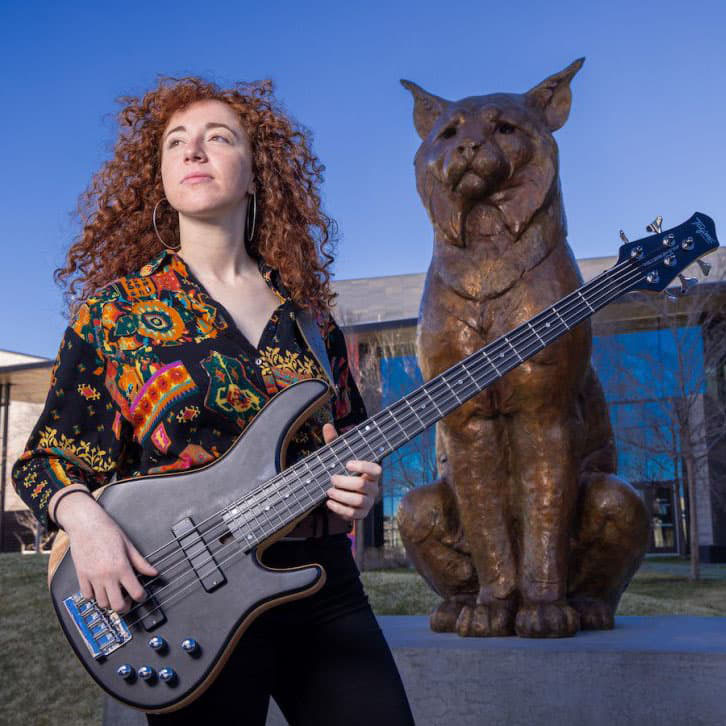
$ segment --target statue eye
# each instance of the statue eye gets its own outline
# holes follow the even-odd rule
[[[497,132],[504,134],[511,134],[515,132],[515,127],[510,124],[504,122],[497,125]]]
[[[446,128],[446,129],[440,133],[440,138],[448,139],[456,135],[456,127],[452,126]]]

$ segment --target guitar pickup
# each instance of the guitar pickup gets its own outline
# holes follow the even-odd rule
[[[154,595],[149,595],[147,590],[147,595],[141,603],[135,605],[133,609],[137,615],[137,619],[145,630],[150,631],[167,621],[166,618]]]
[[[190,518],[185,518],[172,527],[172,531],[202,585],[207,593],[212,591],[226,582],[226,578],[219,568],[207,544]]]

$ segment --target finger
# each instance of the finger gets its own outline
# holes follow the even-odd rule
[[[332,441],[337,438],[338,434],[333,424],[329,423],[324,423],[322,431],[324,440],[326,444]]]
[[[79,585],[82,596],[87,600],[90,600],[94,598],[94,591],[90,581],[85,577],[79,577]]]
[[[336,475],[331,476],[331,482],[336,489],[373,495],[377,494],[378,490],[378,485],[377,481],[372,481],[363,476]]]
[[[124,573],[121,579],[121,584],[131,598],[137,602],[141,602],[146,599],[146,592],[133,571],[129,570]]]
[[[106,584],[106,592],[108,596],[108,600],[112,609],[118,612],[122,612],[127,606],[127,602],[121,591],[119,583],[115,581],[108,581]]]
[[[129,559],[131,563],[136,571],[146,575],[153,576],[158,574],[157,569],[152,566],[138,551],[134,545],[126,538],[125,538]]]
[[[366,494],[357,492],[353,492],[335,488],[331,488],[327,493],[329,498],[341,504],[356,508],[361,508],[366,506],[369,502],[370,496]]]
[[[99,607],[104,608],[109,608],[109,600],[104,585],[100,582],[97,583],[93,583],[94,597],[96,602]]]
[[[349,471],[361,473],[377,480],[381,476],[382,470],[381,466],[375,462],[355,460],[351,460],[346,463],[346,467]]]
[[[354,509],[341,504],[328,498],[325,505],[331,510],[346,520],[351,521],[355,519],[359,519],[364,517],[358,516],[358,512]]]

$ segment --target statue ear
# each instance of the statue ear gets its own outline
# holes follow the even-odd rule
[[[414,97],[414,124],[417,132],[422,139],[426,138],[430,132],[438,118],[447,106],[448,102],[441,98],[428,93],[414,83],[403,79],[400,82],[405,88],[411,92]]]
[[[526,93],[525,97],[529,104],[539,108],[543,113],[550,131],[555,131],[563,126],[569,115],[571,104],[571,96],[570,83],[572,79],[582,66],[585,59],[581,57],[560,72],[549,77]]]

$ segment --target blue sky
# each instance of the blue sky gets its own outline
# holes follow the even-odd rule
[[[431,255],[432,231],[415,189],[412,163],[419,141],[412,124],[412,99],[397,81],[405,77],[448,99],[497,91],[523,92],[582,55],[587,63],[573,81],[573,108],[568,122],[557,134],[570,243],[577,258],[616,254],[620,227],[635,240],[658,212],[671,227],[700,209],[721,223],[726,212],[724,174],[726,167],[726,4],[719,2],[503,2],[308,2],[193,2],[55,3],[6,1],[0,6],[1,50],[4,95],[0,126],[5,170],[0,197],[2,260],[0,348],[54,357],[64,326],[61,292],[51,280],[77,230],[71,216],[78,196],[110,151],[114,136],[115,99],[122,94],[139,94],[155,83],[156,74],[201,74],[222,83],[270,77],[287,110],[314,133],[314,149],[326,166],[325,205],[342,229],[335,272],[339,279],[425,271]]]

